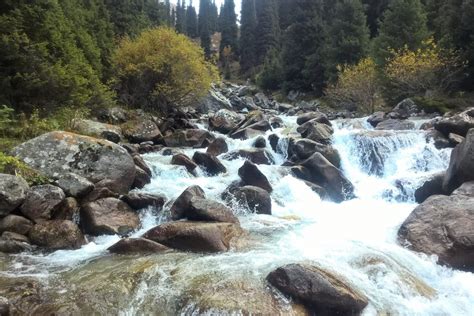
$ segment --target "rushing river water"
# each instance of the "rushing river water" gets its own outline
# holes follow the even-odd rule
[[[363,119],[335,122],[334,146],[340,151],[344,173],[355,185],[357,198],[340,204],[322,201],[316,193],[281,166],[287,157],[272,151],[276,165],[259,165],[260,170],[267,176],[273,187],[272,200],[273,215],[255,215],[244,209],[234,208],[243,228],[249,232],[244,245],[227,253],[208,255],[175,252],[146,256],[120,256],[107,254],[106,249],[120,239],[116,236],[99,237],[80,249],[73,251],[59,251],[45,255],[19,255],[0,258],[0,287],[27,290],[40,298],[35,315],[58,310],[60,314],[155,315],[241,314],[300,315],[302,310],[268,287],[265,276],[276,267],[289,263],[307,261],[336,272],[369,297],[370,302],[363,315],[474,315],[474,275],[436,265],[436,258],[414,253],[400,246],[396,241],[397,229],[415,207],[414,190],[431,174],[445,169],[449,162],[449,150],[438,150],[427,141],[424,131],[373,131]],[[219,200],[222,192],[234,181],[239,179],[237,171],[245,160],[222,161],[229,171],[225,174],[210,178],[200,171],[197,177],[189,175],[183,167],[170,165],[171,157],[156,153],[143,156],[154,172],[153,180],[143,191],[165,196],[170,201],[191,185],[201,185],[209,198]],[[169,204],[162,213],[157,214],[151,209],[142,212],[142,229],[133,235],[137,236],[168,219]],[[285,127],[272,131],[283,137],[296,131],[296,117],[283,117]],[[227,139],[230,150],[252,147],[253,139],[245,141]],[[278,145],[283,153],[287,145],[284,140]],[[194,150],[185,148],[184,153],[192,156]]]

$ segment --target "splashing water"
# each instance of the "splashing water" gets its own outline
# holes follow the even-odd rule
[[[116,236],[104,236],[96,238],[86,246],[74,251],[59,251],[45,255],[19,255],[5,258],[0,278],[0,282],[16,278],[34,278],[46,285],[42,292],[48,300],[62,306],[75,306],[84,314],[116,314],[125,315],[162,314],[206,315],[225,314],[299,314],[291,302],[268,287],[264,280],[267,274],[278,266],[295,262],[307,261],[341,274],[353,287],[368,295],[370,302],[363,315],[389,314],[398,315],[472,315],[474,310],[474,275],[436,265],[436,258],[414,253],[397,244],[397,230],[416,205],[413,198],[414,190],[432,174],[446,168],[449,161],[449,150],[437,150],[432,143],[427,143],[424,131],[373,131],[363,119],[335,122],[334,146],[340,151],[344,173],[355,185],[357,198],[340,204],[324,201],[303,182],[292,176],[282,164],[286,159],[288,144],[283,138],[296,130],[296,117],[282,117],[285,126],[266,134],[276,133],[281,139],[276,153],[268,146],[267,150],[272,154],[275,165],[259,167],[273,185],[272,202],[273,216],[251,214],[249,210],[235,209],[243,228],[248,231],[248,245],[223,254],[206,255],[175,252],[141,257],[108,255],[106,249],[120,239]],[[207,177],[201,169],[196,177],[189,175],[183,167],[170,165],[171,157],[154,153],[143,156],[154,172],[152,182],[142,191],[165,196],[170,202],[190,185],[200,185],[210,199],[221,200],[220,194],[233,182],[239,179],[237,171],[244,163],[244,159],[222,160],[229,172],[215,177]],[[139,236],[149,229],[167,220],[168,204],[163,212],[157,216],[152,209],[142,211],[142,228],[133,235]],[[250,148],[255,140],[234,140],[226,137],[230,150]],[[195,150],[184,148],[183,153],[192,156]]]

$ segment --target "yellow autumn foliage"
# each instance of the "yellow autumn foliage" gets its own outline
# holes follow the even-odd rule
[[[384,73],[390,94],[401,97],[410,96],[423,96],[428,92],[432,94],[440,94],[448,92],[460,82],[462,71],[466,65],[457,55],[454,51],[444,49],[438,46],[432,38],[423,43],[422,48],[414,51],[410,50],[406,47],[399,50],[392,50],[391,52],[394,57],[390,58],[384,70]]]
[[[172,106],[188,106],[207,93],[212,83],[218,80],[217,68],[206,60],[202,49],[188,38],[167,27],[160,27],[145,31],[136,39],[127,38],[122,41],[114,56],[116,75],[115,83],[119,98],[124,103],[131,106],[152,109],[162,109]]]
[[[336,106],[343,107],[358,111],[362,113],[370,113],[374,112],[380,100],[378,90],[378,85],[376,65],[372,58],[365,58],[355,65],[350,65],[338,66],[339,73],[337,82],[328,86],[325,92],[326,97]]]

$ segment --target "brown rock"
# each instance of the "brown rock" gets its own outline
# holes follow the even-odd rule
[[[219,161],[219,159],[212,155],[205,153],[200,152],[196,152],[193,156],[193,160],[196,164],[200,166],[211,176],[215,176],[222,173],[226,173],[227,171],[226,167]]]
[[[170,211],[173,220],[177,220],[183,218],[185,213],[189,208],[191,199],[195,197],[205,198],[205,193],[201,187],[197,186],[191,186],[186,189],[176,200],[171,207]]]
[[[43,185],[31,187],[27,194],[24,202],[21,207],[21,211],[23,215],[35,222],[38,222],[51,219],[52,215],[56,210],[60,208],[66,196],[62,189],[58,187],[49,184],[47,185]]]
[[[273,191],[272,187],[265,175],[260,171],[256,165],[251,162],[247,160],[244,164],[238,171],[238,173],[243,182],[247,185],[255,186],[263,189],[270,193]]]
[[[219,137],[211,143],[207,149],[207,153],[214,156],[218,156],[224,153],[227,153],[229,149],[228,150],[228,146],[224,138],[220,137]]]
[[[187,170],[191,174],[195,175],[195,169],[199,166],[187,156],[184,154],[177,154],[172,157],[171,164],[174,165],[184,166]]]
[[[120,254],[136,254],[157,253],[166,251],[171,249],[163,245],[148,239],[142,238],[125,238],[108,248],[111,253]]]
[[[62,249],[77,249],[86,243],[85,239],[78,226],[72,222],[65,220],[54,220],[50,221],[46,221],[35,225],[29,232],[29,238],[33,244],[53,250]]]
[[[128,194],[120,197],[120,199],[126,203],[131,207],[136,210],[140,210],[149,207],[153,207],[156,211],[161,211],[165,202],[165,198],[151,194],[135,192],[131,192]]]
[[[18,234],[27,235],[31,228],[33,227],[34,223],[31,221],[21,216],[13,215],[9,215],[5,217],[0,219],[0,233],[7,231],[18,233]]]

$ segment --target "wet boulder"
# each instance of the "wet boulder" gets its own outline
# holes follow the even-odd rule
[[[354,197],[354,186],[344,175],[342,171],[336,167],[323,156],[319,153],[315,153],[308,159],[301,163],[301,166],[306,167],[309,171],[311,175],[311,179],[310,181],[324,188],[327,192],[330,198],[335,202],[341,202],[350,199]]]
[[[90,193],[94,188],[94,184],[83,177],[73,173],[66,173],[59,178],[56,182],[57,186],[63,190],[67,196],[78,198],[82,197]]]
[[[161,211],[163,207],[165,202],[165,198],[163,197],[151,194],[138,192],[131,192],[127,194],[120,197],[120,199],[126,203],[135,210],[139,210],[144,209],[148,207],[152,207],[159,211]]]
[[[284,294],[289,296],[295,300],[304,304],[312,313],[324,315],[356,315],[361,313],[364,308],[368,305],[368,300],[366,296],[350,286],[346,281],[339,276],[322,268],[305,264],[290,264],[272,271],[267,277],[268,282],[279,290]]]
[[[0,237],[0,253],[4,253],[13,254],[19,253],[27,251],[31,251],[33,248],[30,244],[22,241],[7,239],[2,237],[1,239]]]
[[[53,213],[58,209],[59,209],[66,197],[65,193],[58,187],[51,185],[32,186],[27,194],[24,202],[21,207],[21,212],[24,216],[37,223],[42,221],[51,219]]]
[[[312,140],[306,139],[301,139],[291,143],[289,147],[289,154],[295,153],[299,159],[303,160],[307,159],[317,152],[321,154],[333,164],[339,168],[341,160],[339,153],[333,146],[320,143]]]
[[[137,144],[150,141],[155,143],[160,141],[162,139],[162,135],[157,125],[151,120],[147,119],[143,120],[138,120],[129,122],[124,125],[124,134],[127,139],[132,143],[137,143]]]
[[[209,144],[213,142],[215,138],[212,134],[205,130],[197,129],[190,129],[184,130],[177,131],[172,134],[165,136],[164,139],[166,146],[171,147],[184,147],[201,148],[205,148],[209,146]]]
[[[51,221],[46,221],[35,225],[29,232],[29,238],[33,244],[53,250],[64,249],[77,249],[86,243],[86,241],[81,231],[77,225],[70,221],[66,220],[53,220]]]
[[[135,166],[135,178],[133,184],[132,183],[132,188],[136,188],[141,189],[151,182],[151,176],[146,172],[144,170],[137,166]]]
[[[449,141],[452,146],[454,147],[462,143],[465,139],[465,137],[452,133],[451,132],[448,136]]]
[[[211,130],[219,132],[223,134],[227,134],[236,128],[238,123],[242,121],[243,118],[244,117],[234,112],[226,109],[221,109],[209,118],[209,126]]]
[[[212,87],[209,91],[206,97],[202,99],[196,109],[201,113],[206,113],[218,111],[222,109],[227,109],[231,110],[232,106],[230,102],[219,90],[214,87]]]
[[[415,199],[417,203],[422,203],[429,197],[433,195],[442,195],[446,193],[443,189],[443,180],[446,172],[441,172],[433,175],[431,178],[424,182],[422,186],[418,188],[415,192]]]
[[[427,137],[426,137],[428,142],[433,142],[436,148],[439,149],[447,148],[452,147],[451,143],[448,138],[447,138],[440,132],[434,129],[432,129],[427,131]]]
[[[79,120],[74,120],[72,128],[75,131],[79,134],[89,136],[100,138],[105,138],[104,135],[107,135],[118,142],[122,139],[123,135],[122,134],[122,129],[118,126],[113,125],[84,119],[77,119]]]
[[[25,199],[30,186],[28,184],[23,178],[7,174],[0,174],[0,217],[7,215],[21,205]]]
[[[74,173],[87,179],[94,184],[104,180],[108,181],[110,189],[119,193],[124,193],[128,192],[135,178],[135,166],[132,158],[124,148],[111,142],[65,132],[56,131],[48,133],[28,141],[14,148],[13,154],[35,169],[40,171],[50,177],[56,179],[67,173]]]
[[[80,207],[78,202],[75,198],[71,197],[67,197],[63,202],[59,208],[52,214],[52,219],[57,220],[66,220],[75,221],[80,218],[79,217],[79,213]]]
[[[417,105],[415,103],[412,99],[408,98],[407,98],[398,103],[392,110],[390,114],[392,117],[402,119],[406,119],[410,117],[415,115],[420,112]]]
[[[196,152],[193,156],[193,161],[198,165],[202,167],[205,172],[211,176],[215,176],[220,174],[222,173],[226,173],[227,171],[226,167],[220,162],[218,158],[212,155],[205,153],[200,152]]]
[[[449,193],[459,187],[462,183],[474,180],[474,127],[468,132],[464,141],[453,149],[451,156],[450,163],[443,182],[443,189]]]
[[[120,195],[116,193],[105,187],[96,187],[93,191],[80,200],[81,204],[82,205],[86,204],[90,202],[93,202],[100,199],[112,197],[115,198],[119,198]]]
[[[115,198],[104,198],[84,205],[81,210],[81,223],[85,232],[88,234],[96,236],[103,235],[115,235],[113,234],[123,235],[127,234],[138,228],[140,225],[139,216],[127,204],[120,200]]]
[[[258,214],[272,215],[272,202],[270,194],[265,190],[259,187],[253,186],[243,186],[230,191],[231,193],[236,200],[239,204],[244,206]]]
[[[277,116],[274,116],[269,119],[269,122],[272,128],[275,129],[283,127],[284,123],[282,118]]]
[[[194,221],[215,222],[240,223],[236,216],[232,212],[232,210],[223,204],[216,201],[211,200],[199,197],[194,197],[189,201],[189,205],[183,214],[183,217],[189,220]]]
[[[177,165],[185,167],[186,169],[190,174],[195,175],[195,170],[198,166],[194,161],[184,154],[177,154],[172,157],[171,164],[173,165]]]
[[[297,123],[298,125],[302,125],[310,121],[313,121],[319,123],[325,124],[329,126],[331,126],[332,125],[330,121],[326,115],[320,112],[309,112],[301,115],[297,117]]]
[[[305,123],[297,128],[297,132],[301,134],[302,137],[318,142],[325,144],[330,144],[331,142],[332,134],[335,132],[331,126],[321,123],[319,123],[313,120]]]
[[[385,120],[386,113],[384,112],[379,111],[372,114],[367,120],[367,121],[371,126],[375,128],[380,123]]]
[[[137,154],[133,155],[133,160],[136,166],[138,167],[144,171],[151,177],[152,175],[152,171],[150,168],[141,156]]]
[[[214,223],[200,222],[180,221],[166,223],[149,230],[143,237],[162,244],[171,248],[185,251],[211,253],[222,252],[228,251],[232,247],[232,242],[242,234],[242,230],[239,225],[231,223]]]
[[[253,147],[260,149],[266,148],[267,144],[266,139],[262,136],[260,136],[256,138],[253,144]]]
[[[411,130],[415,129],[415,125],[412,121],[395,119],[388,119],[383,121],[378,124],[377,125],[375,129],[378,130]]]
[[[243,128],[239,129],[231,134],[230,137],[234,139],[241,139],[243,140],[255,137],[256,136],[265,134],[265,132],[272,129],[272,128],[268,120],[262,120]]]
[[[474,128],[474,108],[471,108],[463,112],[455,115],[451,117],[446,117],[439,120],[434,123],[435,129],[441,132],[447,137],[452,133],[465,137],[470,129]]]
[[[238,171],[239,176],[242,180],[245,185],[255,186],[263,189],[270,193],[273,191],[272,187],[266,176],[261,172],[255,164],[247,160],[246,160],[244,164]]]
[[[246,159],[256,164],[271,165],[273,161],[271,153],[264,149],[258,148],[252,148],[248,149],[241,149],[230,152],[223,156],[223,159],[228,160],[233,160],[237,159],[242,158]]]
[[[31,228],[33,227],[34,223],[26,218],[21,216],[11,214],[1,219],[0,220],[0,233],[2,233],[6,231],[12,232],[24,235],[27,235]]]
[[[457,193],[450,196],[436,195],[430,197],[416,208],[414,210],[401,226],[398,232],[398,237],[401,244],[407,244],[410,249],[430,255],[437,255],[441,263],[452,266],[454,268],[474,272],[474,232],[472,228],[474,227],[474,196],[461,194],[465,190],[461,190]]]
[[[190,206],[190,200],[196,197],[205,198],[205,193],[201,187],[196,185],[187,188],[186,190],[181,193],[181,194],[175,201],[171,207],[170,211],[173,220],[177,220],[183,218],[185,213]]]
[[[209,145],[206,152],[211,155],[216,156],[218,156],[224,153],[227,153],[229,150],[228,146],[224,138],[220,137],[218,137]]]
[[[163,252],[171,249],[158,243],[148,239],[142,238],[124,238],[118,242],[107,249],[110,252],[116,254],[145,254],[150,253],[150,254]]]

